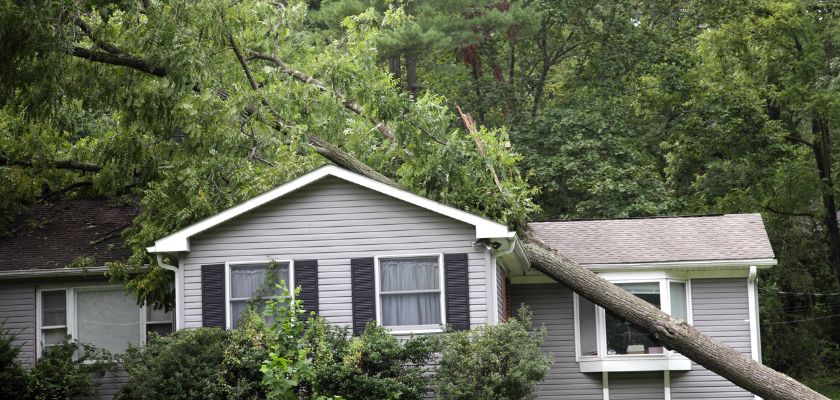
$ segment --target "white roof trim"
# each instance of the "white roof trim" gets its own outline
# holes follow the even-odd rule
[[[242,203],[189,226],[156,241],[154,246],[147,248],[150,253],[167,253],[190,252],[189,238],[247,212],[328,176],[332,176],[350,182],[465,223],[475,226],[477,239],[488,238],[506,238],[510,236],[508,228],[504,225],[431,200],[377,181],[335,166],[328,165],[313,171]]]

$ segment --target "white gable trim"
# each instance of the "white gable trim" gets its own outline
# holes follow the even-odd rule
[[[506,226],[498,223],[442,204],[332,165],[327,165],[304,175],[278,187],[194,224],[156,241],[154,246],[147,248],[150,253],[173,253],[190,251],[189,238],[294,191],[329,176],[335,177],[361,186],[434,212],[465,223],[476,226],[476,239],[491,238],[513,238],[513,232],[509,232]]]

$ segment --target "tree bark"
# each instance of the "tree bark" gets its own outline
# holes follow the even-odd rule
[[[35,162],[28,160],[10,160],[6,157],[0,156],[0,166],[18,166],[32,168],[36,168],[42,165],[48,168],[70,170],[85,172],[97,172],[103,168],[98,165],[69,160],[52,160],[41,162]]]
[[[836,200],[834,189],[832,167],[833,160],[832,153],[831,133],[826,119],[816,115],[812,120],[812,132],[815,138],[812,148],[820,179],[820,188],[823,206],[823,224],[825,228],[826,239],[829,249],[829,262],[832,268],[837,286],[840,287],[840,227],[838,223],[838,216]],[[831,338],[836,343],[840,343],[840,318],[835,318],[832,322]],[[840,314],[840,305],[832,305],[832,314]]]
[[[584,268],[546,245],[528,230],[523,241],[524,250],[531,263],[531,267],[543,273],[612,313],[634,324],[655,335],[663,344],[747,390],[768,400],[811,399],[828,399],[797,381],[758,362],[730,347],[706,336],[692,325],[674,318],[642,299],[601,278],[593,272]]]
[[[417,97],[417,76],[416,72],[417,62],[415,56],[410,54],[406,54],[405,58],[406,70],[406,77],[407,89],[409,92],[410,97],[412,101],[415,101]]]

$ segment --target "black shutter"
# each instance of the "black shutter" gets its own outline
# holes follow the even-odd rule
[[[363,333],[368,322],[376,320],[374,258],[351,259],[352,302],[353,316],[353,335],[359,335]]]
[[[201,272],[202,313],[202,325],[205,327],[213,327],[226,328],[225,289],[225,264],[214,264],[212,265],[201,265]]]
[[[467,254],[445,254],[444,256],[446,303],[446,322],[455,330],[469,330],[470,326],[468,273],[468,259]]]
[[[311,312],[318,313],[319,300],[318,281],[318,264],[317,260],[294,260],[294,278],[295,286],[301,289],[297,299],[303,301],[302,305],[305,312],[303,316],[304,320],[308,318]]]

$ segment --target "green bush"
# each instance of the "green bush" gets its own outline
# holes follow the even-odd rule
[[[27,375],[25,370],[21,366],[17,359],[20,352],[20,347],[14,345],[13,342],[15,335],[6,331],[0,330],[0,382],[3,382],[0,386],[0,398],[5,399],[19,399],[24,397],[26,392]]]
[[[106,352],[100,351],[88,345],[68,340],[61,344],[44,349],[41,356],[27,375],[27,388],[25,398],[35,400],[51,400],[64,399],[69,400],[75,398],[93,396],[97,395],[97,385],[91,378],[93,374],[108,371],[114,371],[115,367],[110,355]]]
[[[230,386],[225,383],[223,364],[229,332],[215,328],[198,328],[178,331],[170,335],[153,337],[145,347],[130,347],[123,357],[123,366],[130,377],[128,383],[122,387],[117,399],[143,400],[172,399],[227,399],[231,394]]]
[[[42,355],[28,371],[21,366],[17,359],[21,349],[13,344],[15,334],[0,329],[0,384],[0,399],[45,400],[69,399],[97,395],[96,383],[91,378],[92,374],[107,371],[114,371],[113,359],[107,352],[99,351],[90,346],[69,340],[61,344],[44,349]]]
[[[435,375],[435,389],[438,398],[451,400],[484,399],[530,399],[535,397],[536,385],[547,373],[551,364],[551,356],[539,350],[545,334],[545,329],[535,330],[532,325],[530,312],[524,307],[519,311],[520,319],[512,319],[500,325],[482,327],[471,331],[453,332],[440,336],[441,344],[440,362]]]
[[[428,370],[427,366],[435,352],[435,338],[430,336],[413,337],[408,339],[400,340],[383,328],[371,323],[361,336],[350,337],[346,328],[333,326],[321,319],[315,319],[307,332],[307,342],[312,350],[313,375],[307,384],[313,395],[338,396],[349,399],[421,399],[426,397],[428,380],[425,374]]]

